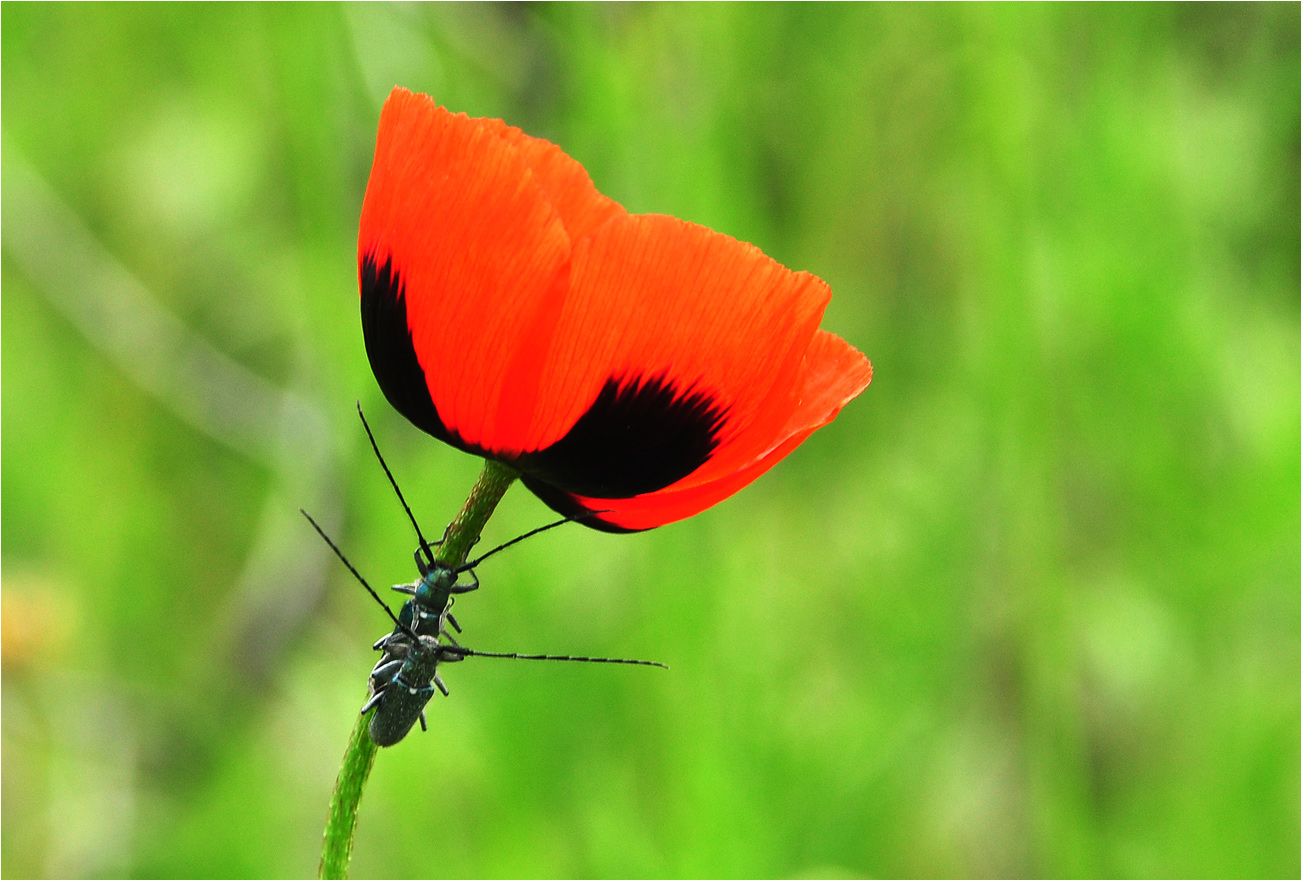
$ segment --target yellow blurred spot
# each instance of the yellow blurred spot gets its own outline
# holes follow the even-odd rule
[[[76,606],[59,600],[66,594],[57,588],[53,578],[29,572],[14,574],[5,572],[0,590],[0,661],[6,673],[12,673],[15,668],[34,665],[38,658],[49,658],[58,654],[68,644],[75,630]]]

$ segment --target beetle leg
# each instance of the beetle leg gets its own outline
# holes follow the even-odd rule
[[[380,690],[373,695],[371,697],[360,710],[360,715],[364,715],[370,710],[378,705],[384,694],[384,690]]]
[[[454,585],[449,591],[450,594],[459,594],[471,592],[479,588],[480,584],[477,576],[472,569],[469,573],[474,581],[471,583]]]

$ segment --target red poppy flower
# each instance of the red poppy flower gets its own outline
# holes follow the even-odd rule
[[[359,231],[361,310],[366,349],[378,383],[391,404],[420,429],[463,450],[511,464],[543,502],[564,515],[599,511],[583,523],[609,531],[642,530],[688,517],[728,497],[774,465],[869,385],[873,369],[863,354],[817,326],[831,295],[827,284],[811,274],[789,271],[752,246],[697,225],[663,215],[632,215],[597,191],[582,166],[554,145],[498,121],[453,114],[426,97],[396,87],[384,105]]]

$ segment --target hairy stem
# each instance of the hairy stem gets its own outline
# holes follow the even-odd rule
[[[378,749],[366,731],[373,712],[359,716],[349,740],[330,803],[319,873],[321,879],[346,879],[357,823],[357,809]],[[485,524],[510,485],[520,475],[513,468],[487,459],[484,468],[460,512],[451,524],[446,537],[436,556],[436,560],[456,566],[463,563]]]

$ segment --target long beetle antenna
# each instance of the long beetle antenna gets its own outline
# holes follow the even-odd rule
[[[477,657],[532,660],[563,661],[653,666],[669,670],[668,665],[654,661],[630,659],[605,658],[528,654],[511,652],[507,653],[478,651],[457,646],[455,647],[446,647],[442,650],[450,654],[454,653],[466,657]]]
[[[389,607],[349,561],[342,552],[317,523],[304,509],[299,510],[316,530],[321,537],[325,541],[344,564],[376,601],[386,612],[397,627],[406,635],[413,640],[419,639],[411,629],[404,625]]]
[[[577,522],[601,514],[607,513],[607,509],[599,511],[590,511],[580,515],[567,517],[534,529],[519,536],[491,550],[472,561],[463,564],[454,571],[459,574],[471,570],[493,555],[515,544],[540,533],[570,522]]]
[[[434,555],[401,491],[380,452],[376,441],[365,418],[359,401],[357,405],[358,413],[374,452],[399,499],[417,534],[421,549],[425,555],[427,563],[433,565]]]

